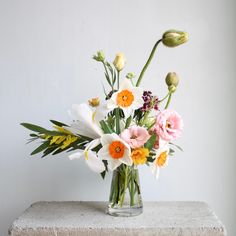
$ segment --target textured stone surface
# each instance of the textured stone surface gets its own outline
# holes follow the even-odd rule
[[[106,203],[102,202],[37,202],[25,211],[22,216],[16,219],[9,230],[9,235],[14,236],[47,236],[51,235],[60,236],[111,236],[131,235],[140,236],[149,236],[153,235],[164,236],[221,236],[226,235],[226,231],[224,227],[206,203],[202,202],[148,202],[144,203],[144,213],[138,216],[125,218],[123,217],[113,217],[105,214]]]

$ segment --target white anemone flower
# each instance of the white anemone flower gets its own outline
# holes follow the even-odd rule
[[[107,160],[108,164],[108,168],[113,171],[123,163],[129,166],[131,166],[133,162],[131,156],[131,150],[128,144],[123,141],[117,134],[113,133],[111,134],[106,134],[102,135],[101,140],[102,145],[103,147],[99,150],[98,155],[98,157],[102,160]]]
[[[113,93],[110,99],[108,100],[107,105],[108,109],[110,109],[121,108],[123,111],[126,117],[131,116],[134,111],[135,110],[141,107],[142,107],[143,103],[142,94],[143,96],[143,91],[141,88],[133,86],[130,80],[128,79],[124,79],[120,86],[119,90],[117,92]]]
[[[157,180],[159,176],[160,169],[166,167],[168,165],[168,161],[169,157],[168,158],[169,152],[169,148],[168,143],[164,142],[162,143],[165,145],[161,146],[160,144],[160,147],[156,150],[155,159],[151,165],[150,166],[152,172],[156,178]],[[158,143],[161,144],[161,143],[162,142]]]

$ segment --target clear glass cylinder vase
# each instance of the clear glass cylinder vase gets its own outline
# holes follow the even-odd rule
[[[123,164],[117,168],[113,173],[108,207],[108,214],[115,216],[135,216],[141,214],[143,211],[143,207],[140,188],[140,185],[138,169],[133,166],[128,166]]]

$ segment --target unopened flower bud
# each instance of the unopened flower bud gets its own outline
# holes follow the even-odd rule
[[[168,89],[170,93],[174,93],[175,92],[177,88],[173,85],[172,85],[168,87]]]
[[[179,82],[179,78],[178,75],[174,72],[169,72],[167,75],[165,80],[168,87],[169,86],[174,85],[176,87],[177,87]]]
[[[97,61],[104,62],[105,60],[105,56],[103,51],[98,51],[96,55],[93,56],[93,59]]]
[[[162,37],[162,42],[165,46],[170,47],[175,47],[184,43],[188,41],[188,33],[186,32],[174,30],[169,30],[164,33]]]
[[[129,72],[126,76],[127,79],[133,79],[135,76],[135,74],[131,72]]]
[[[97,96],[96,98],[93,98],[88,101],[89,105],[93,107],[95,107],[99,106],[100,102],[100,100]]]
[[[115,67],[117,70],[117,71],[121,71],[124,67],[126,62],[126,60],[123,53],[120,53],[116,54],[116,55],[115,59],[113,63]]]

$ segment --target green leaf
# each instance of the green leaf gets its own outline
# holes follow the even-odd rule
[[[103,120],[101,120],[100,123],[102,129],[105,134],[109,134],[113,132],[112,131],[105,121]]]
[[[102,178],[105,179],[106,171],[102,171],[104,172],[100,173]]]
[[[50,141],[46,141],[44,142],[31,153],[30,155],[33,155],[38,153],[42,151],[47,148],[50,144]]]
[[[32,137],[34,138],[30,138],[26,144],[28,144],[32,142],[37,140],[38,139],[40,138],[38,137]]]
[[[125,128],[126,129],[130,126],[132,119],[131,115],[130,117],[129,117],[126,119]]]
[[[67,126],[67,127],[69,126],[65,124],[55,120],[51,120],[49,121],[55,125],[60,126],[58,127]]]
[[[62,150],[59,146],[58,150],[57,148],[56,151],[53,152],[52,155],[55,155],[67,150],[72,147],[70,146],[67,147],[63,149]]]
[[[102,178],[104,179],[106,174],[107,171],[108,173],[108,162],[105,160],[103,160],[103,162],[105,166],[106,169],[101,173]]]
[[[154,162],[155,158],[153,158],[150,156],[147,157],[147,162]]]
[[[49,146],[43,153],[42,157],[40,158],[43,158],[53,152],[58,146]]]
[[[45,129],[39,126],[33,124],[27,123],[22,123],[19,125],[21,125],[26,128],[33,131],[41,133],[44,133],[45,131]]]
[[[156,141],[156,134],[152,134],[148,141],[145,143],[144,147],[150,150],[152,149]]]
[[[37,125],[32,124],[28,123],[21,123],[22,126],[26,128],[35,132],[37,132],[41,134],[45,134],[53,136],[56,136],[65,135],[64,133],[55,131],[50,131],[44,128]]]
[[[169,155],[172,156],[173,156],[173,155],[175,152],[175,150],[170,148],[169,151]]]
[[[169,144],[174,146],[179,149],[179,150],[183,152],[183,149],[179,146],[171,142]]]
[[[105,71],[104,75],[105,73],[105,77],[109,85],[112,87],[112,84],[110,80],[109,76]]]

